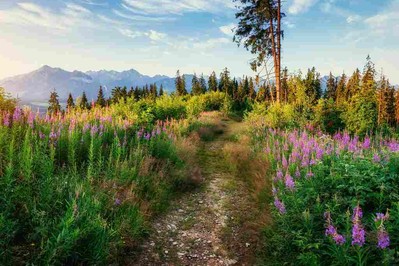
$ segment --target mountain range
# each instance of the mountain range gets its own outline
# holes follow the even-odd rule
[[[119,72],[111,70],[89,71],[85,72],[79,71],[67,71],[60,68],[54,68],[47,65],[29,73],[7,78],[0,80],[0,87],[4,88],[14,96],[19,98],[21,103],[43,103],[47,102],[51,91],[56,90],[59,96],[61,102],[65,102],[70,92],[75,98],[81,95],[84,91],[90,100],[96,98],[99,87],[103,85],[105,96],[110,96],[112,89],[117,86],[124,87],[128,87],[143,86],[147,84],[155,84],[159,87],[162,85],[165,91],[170,92],[175,90],[175,78],[164,75],[158,75],[152,76],[144,75],[133,69]],[[193,74],[185,74],[186,88],[190,91]],[[322,76],[320,79],[323,92],[326,90],[328,76]]]
[[[144,75],[133,69],[121,72],[104,70],[83,72],[79,71],[74,71],[70,72],[59,68],[54,68],[47,65],[29,73],[7,78],[0,80],[0,87],[3,87],[15,97],[18,97],[23,103],[36,102],[45,102],[47,101],[51,91],[56,90],[59,96],[61,101],[66,100],[70,92],[75,97],[81,96],[83,92],[86,92],[88,98],[92,100],[96,98],[99,87],[103,86],[105,95],[109,96],[113,88],[118,86],[122,87],[127,86],[128,88],[138,86],[142,86],[155,83],[158,87],[162,84],[165,91],[173,91],[175,87],[174,82],[174,78],[163,75],[158,75],[152,76]],[[187,74],[185,77],[187,88],[191,90],[191,82],[193,75]]]

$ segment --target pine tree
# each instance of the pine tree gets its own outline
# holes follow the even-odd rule
[[[104,97],[102,86],[100,86],[97,97],[96,104],[97,106],[104,107],[106,106],[106,101]]]
[[[243,83],[243,81],[240,82],[238,86],[236,100],[240,102],[244,102],[246,97],[247,97],[248,93],[245,89],[244,86],[245,79]]]
[[[267,99],[267,94],[268,94],[267,90],[268,90],[265,85],[264,85],[260,86],[260,87],[256,96],[256,101],[261,102],[265,102]]]
[[[79,105],[80,108],[83,109],[89,109],[90,107],[90,105],[89,105],[87,97],[85,92],[83,92]]]
[[[141,93],[139,88],[140,87],[136,86],[133,93],[133,96],[136,102],[137,101],[141,98],[140,97]]]
[[[346,88],[345,97],[348,101],[354,96],[358,94],[361,90],[360,84],[361,76],[360,71],[361,70],[357,69],[356,70],[353,74],[349,79]]]
[[[121,87],[116,87],[112,90],[111,94],[111,98],[113,103],[118,103],[121,98],[122,98],[122,94]]]
[[[390,126],[394,126],[396,121],[395,116],[395,110],[396,106],[395,101],[395,89],[393,86],[389,86],[387,94],[387,109],[388,119],[388,123]]]
[[[368,93],[374,93],[376,88],[375,76],[376,74],[374,63],[371,60],[370,56],[367,57],[367,62],[365,66],[363,71],[363,75],[361,85],[362,92],[367,94]]]
[[[283,75],[282,77],[281,84],[282,100],[286,103],[288,103],[288,96],[289,92],[288,79],[289,79],[288,74],[288,70],[286,66],[283,71]]]
[[[395,90],[390,84],[386,77],[382,75],[376,94],[377,95],[378,113],[378,125],[382,125],[384,124],[392,126],[395,124]]]
[[[191,90],[192,95],[200,95],[202,93],[200,84],[196,74],[195,72],[192,79],[192,92]]]
[[[177,72],[175,81],[176,93],[177,96],[182,96],[187,95],[187,91],[186,88],[184,75],[182,76],[180,75],[180,71],[178,70]]]
[[[160,86],[159,95],[160,97],[164,95],[164,91],[162,83]]]
[[[336,95],[336,102],[337,104],[341,104],[346,101],[348,100],[346,93],[347,92],[346,85],[347,81],[347,77],[346,77],[345,73],[343,73],[339,80],[337,84]]]
[[[208,87],[209,91],[218,91],[218,83],[216,75],[217,74],[213,71],[209,78],[208,83]]]
[[[121,90],[121,98],[125,101],[126,101],[128,93],[127,92],[127,88],[125,85]]]
[[[246,0],[235,0],[242,5],[237,6],[238,10],[235,17],[240,20],[235,31],[234,41],[240,44],[257,56],[250,64],[253,71],[258,72],[258,68],[262,67],[267,60],[268,57],[272,57],[274,65],[274,74],[276,89],[276,101],[281,102],[281,39],[283,36],[283,32],[281,29],[281,20],[284,15],[281,11],[281,0],[267,0],[262,1]]]
[[[48,112],[51,114],[58,114],[61,110],[61,106],[60,106],[58,97],[59,97],[55,89],[51,92],[50,97],[50,98],[48,102],[49,103]]]
[[[156,99],[158,96],[158,92],[156,84],[155,83],[151,85],[150,86],[150,98],[152,99]]]
[[[326,91],[325,96],[327,99],[331,99],[334,101],[336,101],[337,95],[337,81],[335,77],[333,76],[331,72],[330,71],[329,77],[327,81],[327,87]]]
[[[207,89],[206,81],[203,74],[202,74],[199,81],[202,95],[204,93],[206,93]]]
[[[304,81],[305,87],[305,92],[308,98],[308,103],[311,105],[316,105],[318,101],[321,97],[322,95],[320,79],[320,74],[316,72],[316,70],[314,66],[312,69],[308,69],[308,72],[306,77]]]
[[[248,98],[254,100],[255,100],[256,96],[256,90],[255,92],[254,82],[252,78],[252,76],[249,81],[249,85]]]
[[[220,77],[219,90],[226,93],[227,95],[232,96],[233,96],[232,86],[230,77],[230,73],[228,69],[226,67],[220,75]]]
[[[66,105],[67,110],[71,110],[75,107],[74,100],[71,93],[69,93],[67,101],[67,107]]]

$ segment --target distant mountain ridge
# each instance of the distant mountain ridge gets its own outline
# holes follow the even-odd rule
[[[60,68],[54,68],[46,65],[36,70],[29,73],[7,78],[0,80],[0,87],[3,87],[15,97],[19,97],[24,102],[34,102],[47,101],[51,91],[55,88],[61,100],[66,100],[70,92],[75,98],[81,95],[85,91],[89,99],[96,98],[99,86],[103,86],[106,96],[110,95],[113,88],[117,86],[123,87],[124,86],[129,87],[142,86],[155,83],[159,86],[162,84],[166,92],[174,90],[174,77],[170,77],[163,75],[158,75],[152,76],[144,75],[133,69],[121,72],[104,70],[83,72],[79,71],[67,71]],[[191,89],[191,83],[192,75],[186,75],[187,87]]]

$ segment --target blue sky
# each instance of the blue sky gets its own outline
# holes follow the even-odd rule
[[[252,55],[232,42],[231,28],[236,24],[234,4],[228,0],[42,0],[1,0],[0,5],[0,78],[31,71],[45,64],[70,70],[78,69],[83,71],[104,69],[123,70],[134,68],[142,73],[151,75],[160,74],[174,75],[178,68],[185,73],[195,72],[208,74],[213,70],[219,72],[227,66],[235,76],[252,75],[248,63]],[[323,75],[331,71],[338,75],[344,71],[349,75],[356,67],[363,68],[366,56],[370,53],[378,71],[383,71],[393,83],[399,83],[399,0],[286,0],[284,4],[284,10],[287,16],[284,20],[285,38],[283,42],[283,65],[288,67],[290,71],[305,70],[309,67],[315,66]]]

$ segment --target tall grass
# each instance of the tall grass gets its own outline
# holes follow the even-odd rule
[[[150,213],[164,209],[182,177],[174,173],[183,167],[184,163],[177,154],[175,128],[187,126],[176,121],[141,124],[126,116],[119,115],[114,108],[94,109],[90,111],[76,111],[58,115],[41,117],[33,112],[23,112],[17,108],[13,113],[1,113],[0,118],[0,264],[34,264],[45,265],[81,263],[86,264],[102,264],[117,260],[122,251],[134,247],[139,239],[146,231],[146,216]]]

